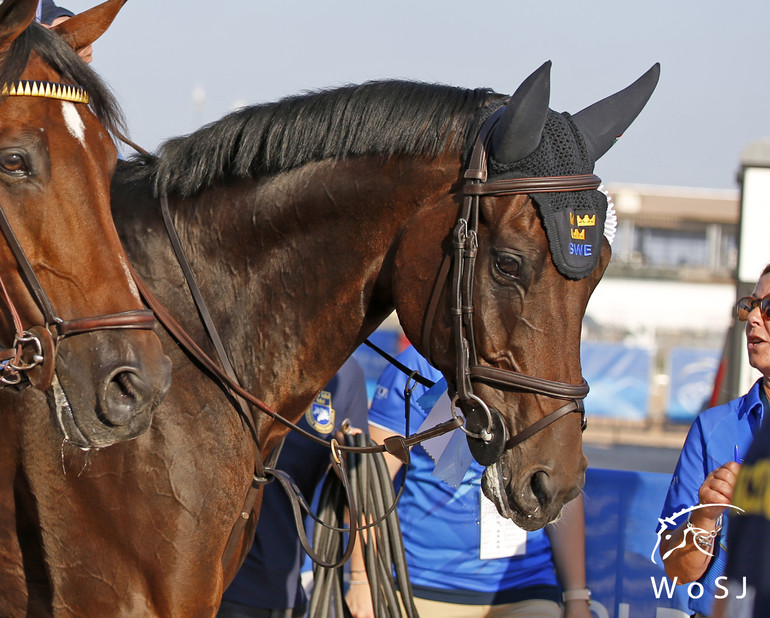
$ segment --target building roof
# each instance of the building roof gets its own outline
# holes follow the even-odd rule
[[[667,226],[689,222],[738,224],[740,205],[740,193],[737,189],[733,190],[626,184],[608,184],[607,188],[613,198],[619,218],[629,217],[635,221],[643,222],[648,221]]]

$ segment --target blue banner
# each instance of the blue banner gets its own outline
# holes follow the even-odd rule
[[[680,423],[691,424],[697,414],[705,408],[711,396],[714,386],[714,382],[721,358],[721,352],[717,350],[711,350],[682,347],[676,347],[671,349],[669,360],[670,387],[666,415],[667,420]]]
[[[593,416],[627,420],[644,420],[648,417],[649,387],[651,375],[652,355],[647,349],[629,347],[621,344],[599,343],[585,343],[581,344],[581,361],[584,377],[589,383],[590,391],[585,401],[586,412],[589,417]]]

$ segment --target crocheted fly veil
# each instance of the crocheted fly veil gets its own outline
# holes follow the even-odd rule
[[[560,274],[573,279],[580,279],[590,275],[597,263],[600,255],[607,209],[607,197],[597,190],[536,193],[530,195],[538,206],[545,227],[553,260]],[[490,177],[517,178],[590,174],[594,168],[594,161],[580,132],[567,113],[560,114],[549,109],[547,115],[540,145],[532,154],[512,165],[499,163],[492,158],[489,164]]]
[[[615,142],[642,110],[657,84],[660,69],[657,63],[635,82],[623,90],[594,104],[572,116],[566,113],[560,114],[548,108],[551,63],[547,62],[525,80],[511,98],[494,130],[488,164],[490,179],[570,176],[592,174],[595,163]],[[541,213],[554,264],[563,276],[579,280],[589,275],[598,263],[608,214],[608,199],[601,190],[574,190],[560,192],[532,193],[531,197]]]

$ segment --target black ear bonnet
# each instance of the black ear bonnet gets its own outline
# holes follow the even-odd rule
[[[598,263],[603,239],[604,226],[607,210],[607,197],[599,190],[533,193],[532,198],[539,208],[545,227],[553,260],[560,273],[568,278],[581,279],[590,274]],[[579,131],[567,113],[560,114],[549,109],[547,114],[540,144],[529,156],[513,164],[497,162],[492,154],[488,163],[490,179],[580,175],[593,173],[594,162]]]

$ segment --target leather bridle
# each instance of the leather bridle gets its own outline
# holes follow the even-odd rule
[[[133,310],[98,316],[63,320],[56,311],[53,304],[40,283],[8,220],[4,209],[0,205],[0,229],[18,265],[21,276],[43,318],[43,324],[25,328],[18,310],[9,293],[7,286],[0,275],[0,293],[10,312],[15,329],[14,340],[10,347],[0,350],[0,386],[24,386],[27,382],[40,390],[46,390],[52,382],[55,366],[56,351],[60,341],[67,337],[96,331],[122,329],[153,329],[157,323],[152,311],[147,309]],[[83,104],[87,104],[89,100],[88,94],[80,87],[59,83],[23,80],[10,84],[3,84],[0,88],[0,96],[27,96],[48,98]]]
[[[501,107],[486,120],[477,136],[465,174],[464,199],[452,236],[451,250],[445,254],[426,312],[423,330],[423,349],[428,353],[431,348],[431,334],[440,299],[445,290],[449,296],[449,310],[453,343],[456,351],[454,392],[451,413],[456,414],[456,403],[461,404],[466,418],[460,429],[466,433],[471,451],[481,465],[490,465],[497,461],[504,451],[520,443],[571,412],[580,413],[584,430],[585,417],[582,399],[588,394],[589,388],[585,380],[576,385],[534,377],[511,370],[478,365],[473,322],[473,294],[475,265],[478,252],[479,197],[555,192],[597,190],[602,181],[594,174],[488,180],[487,161],[489,142],[505,108]],[[517,390],[570,401],[510,438],[500,413],[487,405],[474,391],[473,382],[481,382],[498,388]]]

